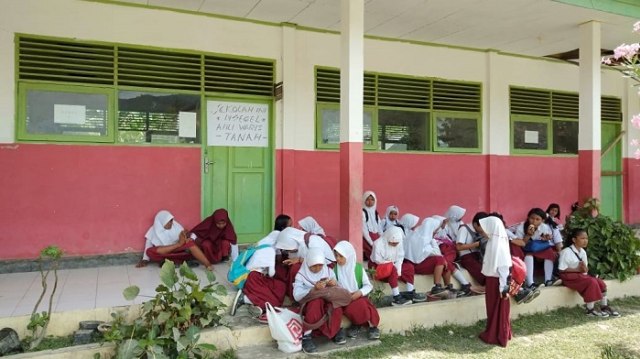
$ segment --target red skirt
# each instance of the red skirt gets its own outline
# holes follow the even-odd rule
[[[510,248],[510,252],[512,256],[517,257],[523,260],[524,260],[525,255],[522,247],[519,246],[510,242],[509,244]]]
[[[474,252],[467,254],[460,257],[460,263],[480,285],[485,286],[486,277],[481,273],[482,267],[482,261],[478,252]]]
[[[322,319],[332,305],[321,298],[308,301],[304,307],[304,313],[300,313],[304,316],[304,321],[311,324],[315,323]],[[324,322],[321,326],[313,331],[313,336],[324,336],[331,339],[337,334],[340,329],[343,310],[342,306],[337,308],[334,308],[328,320]],[[307,330],[306,325],[304,330]]]
[[[563,280],[563,285],[578,292],[583,298],[585,303],[589,303],[601,300],[603,297],[603,293],[607,291],[606,283],[601,279],[580,273],[572,272],[561,272],[559,277]]]
[[[372,246],[363,238],[363,256],[364,260],[369,260],[370,257],[372,252]],[[380,236],[380,234],[372,232],[369,232],[370,237],[374,243]]]
[[[485,303],[487,318],[486,330],[480,334],[479,338],[486,343],[491,344],[496,344],[506,348],[508,342],[512,337],[512,333],[510,319],[510,301],[508,297],[502,299],[499,292],[499,279],[496,277],[486,277],[486,284]]]
[[[391,286],[389,287],[394,288],[398,287],[398,275],[395,267],[394,265],[388,275],[378,275],[377,271],[375,278],[374,276],[375,279],[381,281],[386,282]],[[374,262],[370,261],[368,263],[368,267],[371,269],[376,269],[378,266],[378,264]]]
[[[535,258],[545,260],[555,261],[558,255],[558,254],[555,249],[555,247],[551,247],[542,251],[536,252],[525,252],[526,257],[527,256],[532,256]]]
[[[193,259],[193,255],[189,252],[189,249],[197,244],[193,240],[188,240],[184,245],[180,247],[173,250],[172,252],[163,254],[158,253],[158,247],[152,247],[148,248],[146,253],[151,261],[163,263],[166,258],[171,261],[178,265],[182,264],[184,261]]]
[[[252,304],[258,306],[264,310],[266,310],[265,305],[268,302],[274,306],[282,307],[286,291],[286,283],[258,272],[253,271],[248,274],[243,290],[244,295],[249,298]]]
[[[350,304],[343,308],[343,314],[350,320],[352,324],[357,325],[366,325],[370,323],[372,327],[378,327],[380,320],[379,314],[376,307],[372,304],[368,298],[363,296],[350,303]]]
[[[293,293],[293,285],[296,276],[301,267],[302,263],[296,263],[289,266],[281,263],[276,265],[276,273],[275,277],[281,280],[286,284],[286,288],[285,292],[288,297],[294,300]]]
[[[213,241],[208,239],[200,240],[200,246],[204,254],[208,260],[212,263],[219,263],[223,257],[229,257],[231,249],[231,242],[227,240],[221,240]]]
[[[447,267],[453,274],[457,269],[454,263],[457,257],[458,253],[455,244],[452,242],[448,241],[440,244],[439,247],[442,254],[447,262]]]
[[[414,265],[414,270],[416,274],[433,274],[436,266],[443,265],[441,266],[446,266],[447,262],[444,256],[438,256],[432,256],[428,257],[420,263]]]

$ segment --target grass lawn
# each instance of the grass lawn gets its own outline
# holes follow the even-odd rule
[[[383,334],[380,345],[352,351],[335,353],[334,357],[341,358],[521,358],[596,358],[617,359],[640,358],[640,297],[629,297],[612,301],[611,305],[621,313],[621,317],[600,319],[585,316],[583,307],[563,308],[546,313],[523,316],[511,322],[514,335],[507,348],[483,344],[476,336],[484,329],[485,321],[481,321],[470,327],[452,326],[442,326],[429,329],[417,328],[402,335]]]

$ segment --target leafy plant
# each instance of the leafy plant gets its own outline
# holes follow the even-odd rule
[[[381,307],[384,303],[384,299],[385,293],[384,295],[383,285],[380,281],[372,280],[373,289],[368,295],[369,300],[377,307]],[[370,278],[375,278],[376,272],[376,268],[367,268],[367,273]]]
[[[58,246],[48,246],[41,250],[38,260],[38,266],[41,277],[42,292],[33,308],[27,328],[31,333],[29,340],[29,350],[34,350],[42,341],[45,337],[47,328],[51,318],[51,314],[54,295],[56,291],[58,282],[58,276],[57,271],[59,264],[59,260],[62,258],[63,252]],[[49,303],[47,311],[37,312],[40,305],[47,291],[48,287],[47,279],[52,270],[54,275],[54,284],[49,299]]]
[[[598,208],[593,205],[584,206],[571,216],[568,217],[565,229],[565,236],[568,240],[577,228],[586,230],[589,237],[589,242],[587,250],[590,273],[607,279],[616,278],[621,281],[628,279],[637,273],[637,269],[640,265],[640,257],[638,253],[640,249],[640,241],[630,227],[619,221],[615,221],[611,218],[603,215],[592,216],[592,210]],[[585,203],[597,204],[592,198]]]
[[[105,333],[105,340],[118,342],[116,357],[125,359],[132,358],[208,358],[216,346],[209,344],[198,344],[200,329],[219,325],[222,319],[220,311],[227,306],[219,300],[217,296],[226,295],[226,288],[215,282],[215,275],[210,271],[206,271],[208,285],[201,287],[199,278],[184,262],[177,272],[174,263],[166,260],[160,271],[161,284],[156,288],[156,296],[143,304],[140,316],[128,325],[120,314],[112,314],[114,319],[111,329]],[[139,295],[140,288],[132,285],[122,292],[126,300],[132,300]]]

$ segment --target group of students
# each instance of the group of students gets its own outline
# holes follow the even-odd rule
[[[601,279],[588,275],[588,263],[585,249],[588,243],[587,233],[581,229],[569,235],[564,246],[560,232],[560,207],[554,203],[546,210],[532,208],[523,222],[507,229],[499,213],[476,212],[470,226],[461,221],[467,210],[458,206],[451,206],[444,216],[431,216],[419,223],[419,218],[411,213],[401,216],[397,206],[389,206],[382,220],[377,213],[375,192],[367,191],[363,197],[363,253],[369,267],[375,269],[374,279],[387,282],[391,288],[394,306],[426,301],[426,296],[414,289],[414,274],[433,274],[434,286],[428,294],[435,296],[445,292],[462,296],[471,294],[471,285],[458,269],[457,263],[465,268],[480,286],[473,289],[486,295],[487,327],[480,337],[484,342],[505,346],[511,337],[510,314],[510,295],[519,303],[530,301],[540,293],[533,277],[536,260],[544,262],[545,286],[556,284],[553,275],[555,267],[564,285],[579,292],[586,304],[587,315],[598,317],[615,316],[620,314],[607,305],[606,285]],[[294,229],[291,217],[283,214],[276,217],[274,230],[256,244],[255,251],[246,264],[249,273],[242,289],[238,291],[231,309],[232,316],[242,304],[250,304],[250,310],[262,323],[266,323],[266,303],[281,307],[288,296],[292,302],[300,304],[300,313],[304,319],[303,351],[310,353],[317,351],[312,335],[326,336],[337,344],[344,344],[347,337],[357,337],[362,327],[368,327],[368,339],[380,338],[378,312],[367,296],[373,288],[363,265],[357,262],[355,248],[347,241],[336,242],[312,217],[303,218]],[[139,264],[167,259],[179,262],[194,258],[210,270],[213,263],[238,256],[236,236],[226,210],[219,209],[188,233],[165,211],[159,212],[146,235],[147,240],[143,259]],[[519,292],[510,292],[512,267],[519,260],[525,261],[526,279]],[[343,313],[353,325],[345,331],[340,325]],[[451,276],[461,284],[459,291],[453,288]],[[406,283],[406,291],[400,293],[398,280]],[[594,307],[600,301],[599,311]]]

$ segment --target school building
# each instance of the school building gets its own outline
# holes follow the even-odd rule
[[[340,238],[342,190],[375,190],[381,215],[390,203],[421,217],[444,213],[452,203],[467,208],[466,221],[478,210],[500,210],[510,223],[523,220],[528,209],[558,202],[566,215],[572,203],[594,194],[602,199],[603,212],[631,224],[640,222],[640,160],[634,159],[633,138],[640,138],[640,131],[629,125],[629,119],[640,111],[639,95],[633,80],[599,64],[602,52],[622,44],[639,42],[640,34],[632,32],[633,24],[640,19],[640,4],[630,0],[492,0],[426,1],[356,0],[346,5],[337,0],[0,0],[0,260],[34,258],[45,245],[58,244],[69,256],[142,252],[145,233],[158,209],[167,209],[188,229],[219,207],[226,207],[242,242],[253,242],[270,231],[275,215],[283,212],[297,219],[311,214],[330,234]],[[341,65],[349,91],[351,122],[340,124]],[[365,36],[341,36],[342,25],[352,30]],[[359,75],[363,76],[363,91],[354,91]],[[348,187],[363,176],[363,186]],[[347,215],[360,220],[358,208]]]

